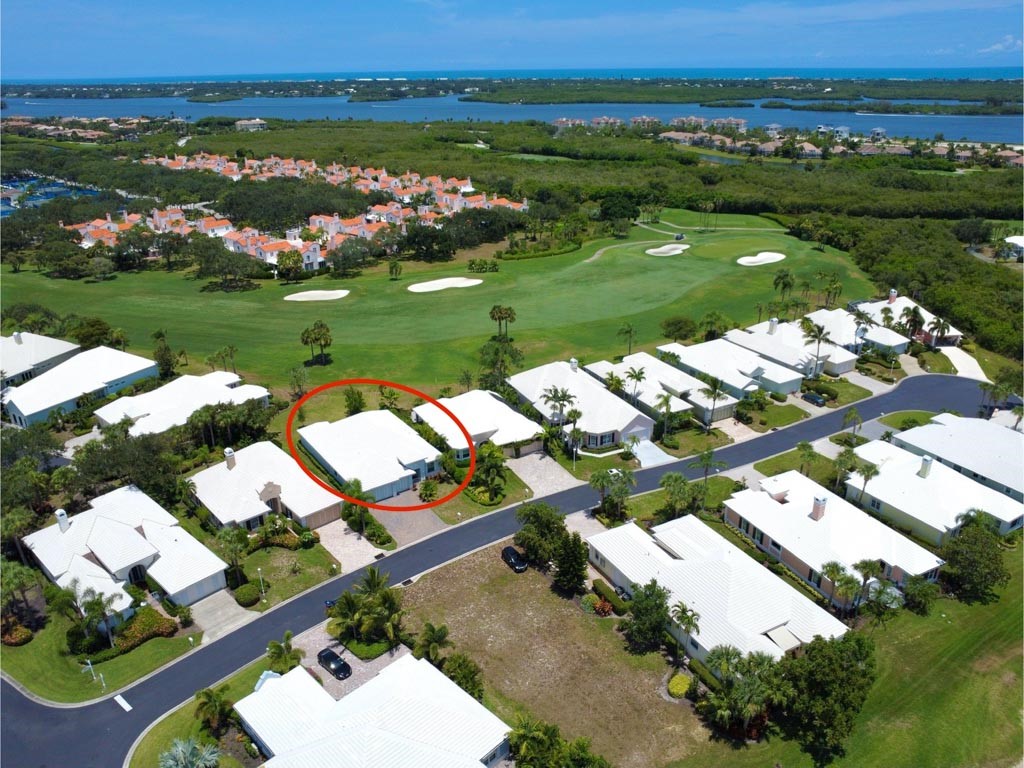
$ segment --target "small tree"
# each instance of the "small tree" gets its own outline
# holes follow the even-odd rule
[[[940,591],[939,586],[919,575],[908,577],[903,588],[906,607],[913,612],[923,616],[929,615],[933,603],[939,597]]]
[[[234,583],[238,584],[244,582],[244,576],[240,567],[240,561],[248,553],[249,538],[247,532],[242,528],[230,525],[219,529],[216,535],[216,544],[229,563]]]
[[[271,641],[267,647],[267,656],[271,670],[283,674],[289,671],[298,665],[305,654],[305,650],[292,646],[293,633],[289,630],[284,633],[282,641]]]
[[[571,534],[563,536],[555,550],[554,562],[556,570],[553,580],[555,587],[567,594],[577,594],[582,593],[587,579],[588,548],[577,531]]]
[[[811,443],[805,440],[799,442],[796,446],[800,460],[800,472],[808,475],[817,457],[817,455]]]
[[[706,505],[708,489],[708,477],[712,469],[720,469],[726,467],[728,463],[714,459],[714,450],[710,448],[698,454],[694,461],[687,465],[691,468],[695,468],[703,470],[703,481],[701,501],[701,512],[706,511]]]
[[[1005,564],[998,537],[979,515],[964,523],[957,534],[947,542],[940,552],[946,563],[946,577],[956,590],[957,597],[962,601],[988,603],[998,599],[995,590],[1004,586],[1009,582],[1010,574]]]
[[[198,691],[195,695],[196,706],[194,711],[194,715],[212,735],[217,736],[223,731],[229,721],[234,703],[226,697],[230,686],[225,684],[215,689],[209,688]]]
[[[444,661],[443,673],[461,688],[478,701],[482,700],[484,691],[481,668],[465,654],[459,653],[454,653]]]
[[[670,619],[668,600],[669,592],[652,578],[649,582],[635,591],[631,604],[629,616],[620,623],[630,651],[634,653],[644,653],[655,650],[661,646],[664,631]]]
[[[666,472],[662,477],[659,483],[660,487],[665,491],[665,509],[669,518],[673,519],[685,513],[693,500],[694,490],[688,479],[679,472]]]
[[[413,650],[413,655],[417,658],[425,658],[436,667],[440,668],[445,663],[441,651],[454,645],[449,638],[449,629],[446,624],[434,625],[430,622],[425,622],[423,629],[417,638]]]
[[[352,387],[347,387],[344,393],[344,397],[347,416],[352,416],[362,412],[366,406],[365,397],[361,391]]]
[[[303,271],[303,267],[301,254],[296,251],[287,251],[279,255],[277,261],[277,270],[279,275],[284,279],[285,283],[296,280]]]
[[[636,329],[630,322],[625,322],[618,330],[617,335],[622,338],[627,342],[627,354],[631,354],[632,346],[636,339],[638,334]]]
[[[514,538],[515,543],[523,549],[526,559],[541,570],[546,570],[553,558],[557,545],[566,534],[564,516],[554,507],[541,501],[522,505],[515,515],[522,526]]]

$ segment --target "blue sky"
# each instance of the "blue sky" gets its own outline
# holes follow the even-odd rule
[[[4,79],[227,74],[555,68],[709,67],[946,67],[1021,66],[1024,7],[1020,0],[765,0],[673,3],[648,0],[508,0],[501,2],[450,0],[391,0],[383,2],[340,0],[299,0],[196,1],[4,0],[0,12],[0,74]]]

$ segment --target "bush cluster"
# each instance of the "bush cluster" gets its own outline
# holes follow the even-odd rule
[[[584,595],[581,599],[581,607],[584,612],[588,614],[593,614],[597,605],[602,599],[596,594],[591,593]]]
[[[257,585],[251,583],[247,583],[237,587],[234,591],[234,596],[237,603],[241,606],[247,608],[256,604],[260,599],[260,593]]]
[[[468,271],[474,273],[498,272],[500,267],[499,259],[494,258],[489,259],[469,259],[468,264]]]
[[[121,653],[125,653],[137,647],[148,640],[157,637],[171,637],[177,632],[178,626],[174,620],[162,616],[150,606],[143,606],[126,622],[122,625],[115,638],[116,649]]]
[[[670,680],[668,684],[668,691],[669,695],[676,699],[685,697],[690,687],[691,679],[689,676],[683,673],[676,673]]]
[[[692,657],[688,663],[688,667],[706,687],[712,690],[718,690],[721,686],[720,682],[702,662]]]
[[[780,403],[785,403],[787,399],[787,395],[775,392],[769,392],[769,397],[773,400]]]
[[[802,387],[803,391],[811,391],[821,395],[830,401],[835,400],[839,397],[839,392],[833,387],[824,382],[812,381],[805,381]]]
[[[616,594],[614,589],[601,579],[596,579],[593,585],[594,591],[611,605],[616,615],[622,616],[628,613],[630,605],[628,601],[622,599]]]
[[[0,639],[3,645],[13,647],[25,645],[33,638],[33,632],[26,627],[20,624],[13,624],[6,629]]]

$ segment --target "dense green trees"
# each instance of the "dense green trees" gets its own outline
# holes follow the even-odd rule
[[[989,602],[999,599],[995,591],[1008,583],[1010,575],[1004,562],[998,535],[993,531],[989,517],[981,511],[973,511],[964,521],[958,533],[948,541],[942,549],[942,556],[945,561],[944,576],[956,592],[958,598],[966,602]]]
[[[336,638],[357,640],[368,643],[385,641],[393,647],[401,640],[403,612],[402,607],[402,595],[400,590],[389,586],[389,575],[370,566],[354,589],[343,593],[328,611],[327,632]]]
[[[659,648],[670,620],[670,614],[668,602],[669,592],[653,579],[635,591],[630,606],[630,615],[620,623],[628,647],[632,653],[644,653]]]
[[[566,535],[564,517],[554,506],[541,502],[533,502],[520,507],[515,516],[522,526],[514,538],[516,544],[524,550],[524,555],[529,562],[542,570],[546,570],[549,564],[554,558],[556,549],[562,537]]]

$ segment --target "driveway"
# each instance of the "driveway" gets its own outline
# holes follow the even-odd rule
[[[391,512],[374,509],[372,514],[391,534],[399,547],[412,543],[449,527],[430,509],[404,512]],[[396,506],[414,506],[422,503],[416,491],[409,490],[381,503]]]
[[[939,351],[951,361],[957,372],[957,375],[979,381],[989,382],[989,380],[975,359],[958,347],[940,347]]]
[[[384,668],[399,658],[411,652],[407,647],[403,645],[373,660],[364,662],[346,651],[342,643],[327,634],[325,620],[310,629],[301,633],[292,639],[293,647],[302,649],[305,653],[302,661],[302,665],[313,670],[322,681],[324,689],[337,700],[353,691],[374,677]],[[338,681],[317,663],[317,653],[324,648],[333,649],[348,662],[352,669],[352,674],[348,679]]]
[[[91,431],[83,435],[72,437],[64,443],[64,449],[62,452],[62,456],[67,459],[72,459],[75,452],[81,447],[86,444],[97,440],[101,440],[103,436],[98,427],[95,425]]]
[[[637,444],[636,449],[634,453],[642,468],[652,467],[670,462],[676,460],[676,457],[670,455],[665,452],[656,446],[652,441],[644,440]]]
[[[575,477],[544,452],[539,451],[532,454],[515,459],[511,458],[507,460],[507,466],[532,490],[534,497],[540,497],[586,484]]]
[[[565,517],[566,528],[570,532],[578,532],[584,541],[591,536],[605,531],[606,529],[597,519],[586,511],[579,511],[570,514]]]
[[[191,605],[193,621],[204,630],[203,644],[209,643],[258,618],[262,614],[241,607],[227,589],[223,589]]]
[[[366,538],[353,531],[344,520],[339,519],[317,529],[320,538],[320,542],[341,564],[341,573],[348,573],[358,569],[374,561],[376,555],[384,551],[371,544]]]

